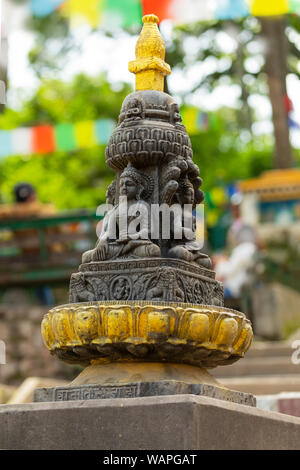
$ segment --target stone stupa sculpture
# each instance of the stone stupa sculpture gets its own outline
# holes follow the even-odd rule
[[[203,199],[198,166],[194,162],[190,139],[182,122],[178,107],[173,98],[164,92],[164,77],[171,72],[165,61],[165,47],[157,26],[158,19],[154,14],[143,17],[143,28],[136,47],[136,60],[129,63],[129,70],[136,74],[136,90],[124,100],[116,128],[110,138],[106,150],[106,164],[115,171],[115,178],[107,192],[107,202],[112,205],[103,219],[102,230],[95,248],[83,254],[81,267],[72,275],[70,285],[70,304],[53,308],[43,319],[42,332],[45,344],[51,353],[63,361],[87,367],[68,387],[36,390],[36,400],[67,400],[114,397],[127,397],[179,393],[205,394],[243,403],[255,404],[252,395],[226,390],[209,375],[205,369],[232,363],[243,357],[252,340],[251,324],[244,314],[223,307],[223,287],[215,278],[209,257],[203,253],[195,235],[193,213],[182,218],[191,220],[187,227],[183,226],[183,235],[179,240],[174,234],[176,224],[174,220],[168,238],[163,237],[163,223],[157,218],[158,229],[154,238],[148,211],[155,205],[172,206],[177,203],[183,209],[187,203],[193,210]],[[138,216],[139,237],[124,228],[132,225]],[[133,204],[138,210],[138,215],[129,212]],[[127,202],[126,211],[121,203],[125,196]]]

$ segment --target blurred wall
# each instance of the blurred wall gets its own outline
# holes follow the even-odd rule
[[[0,340],[5,342],[5,364],[0,364],[0,384],[20,385],[26,377],[47,377],[59,379],[71,380],[78,374],[81,369],[77,366],[73,366],[66,364],[51,356],[49,352],[44,345],[41,334],[41,323],[43,315],[47,312],[47,308],[22,306],[8,307],[0,304]]]

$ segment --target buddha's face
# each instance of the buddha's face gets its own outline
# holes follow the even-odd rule
[[[181,196],[181,202],[184,204],[193,204],[194,200],[194,192],[193,188],[189,187]]]
[[[135,199],[137,194],[137,189],[138,189],[136,184],[131,178],[127,177],[124,177],[120,179],[120,193],[122,196],[126,196],[128,200]]]

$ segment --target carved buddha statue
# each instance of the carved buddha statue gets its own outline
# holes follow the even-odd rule
[[[104,218],[95,248],[83,254],[79,272],[72,275],[70,286],[70,298],[72,302],[98,300],[153,300],[212,303],[222,304],[222,287],[215,277],[209,257],[202,252],[202,246],[196,238],[195,217],[184,206],[190,204],[193,210],[205,197],[201,189],[202,181],[199,168],[193,160],[193,152],[191,142],[180,115],[178,106],[173,98],[163,91],[164,77],[171,71],[164,61],[164,45],[157,26],[158,19],[153,15],[148,15],[143,18],[144,25],[136,51],[136,60],[129,63],[129,68],[136,76],[136,89],[125,98],[120,113],[118,123],[109,140],[105,151],[107,164],[115,172],[115,179],[106,192],[106,200],[110,207]],[[174,203],[178,207],[177,220],[171,220]],[[181,230],[181,237],[176,237],[175,230]]]
[[[210,258],[206,254],[202,253],[202,246],[196,239],[196,219],[191,210],[194,205],[194,187],[188,179],[184,179],[179,182],[179,187],[176,196],[177,201],[183,209],[181,214],[182,220],[178,221],[182,229],[181,239],[175,239],[174,232],[172,235],[170,244],[171,246],[168,252],[168,256],[173,258],[182,259],[189,262],[194,262],[208,269],[211,269],[212,265]],[[172,225],[173,227],[173,231],[177,222],[175,217]]]
[[[84,253],[82,259],[83,264],[93,261],[101,261],[125,257],[156,257],[160,256],[160,248],[150,240],[149,210],[149,206],[145,200],[148,198],[153,188],[153,183],[150,177],[143,174],[137,170],[129,163],[126,168],[122,173],[120,179],[120,194],[119,203],[106,213],[103,223],[103,227],[98,241],[94,249]]]

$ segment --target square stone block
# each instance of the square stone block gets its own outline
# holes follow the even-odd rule
[[[17,405],[0,405],[0,449],[60,450],[166,450],[253,450],[300,449],[300,419],[274,412],[260,410],[253,407],[222,401],[212,398],[189,395],[117,399],[40,403]]]

